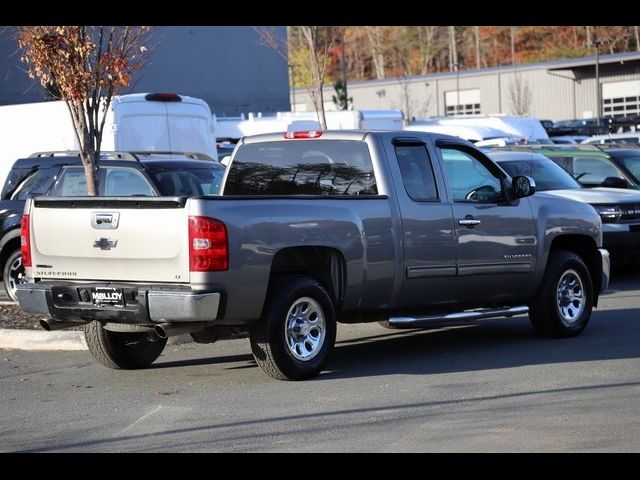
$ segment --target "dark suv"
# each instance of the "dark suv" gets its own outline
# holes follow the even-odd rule
[[[205,155],[188,153],[158,152],[134,152],[130,153],[108,152],[103,154],[98,175],[98,196],[203,196],[218,195],[225,170],[224,166]],[[10,171],[1,194],[0,207],[0,271],[8,296],[15,301],[15,286],[23,280],[23,270],[20,246],[20,226],[25,200],[33,196],[86,196],[86,183],[84,169],[77,152],[48,152],[35,154],[30,157],[17,160]]]

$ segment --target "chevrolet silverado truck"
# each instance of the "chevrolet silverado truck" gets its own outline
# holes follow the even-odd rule
[[[583,331],[609,278],[609,255],[602,247],[602,219],[592,206],[565,198],[535,195],[535,182],[527,176],[512,177],[469,142],[454,137],[419,132],[309,131],[251,136],[241,139],[226,172],[221,196],[30,198],[26,202],[21,228],[22,255],[28,282],[18,285],[17,296],[24,311],[51,315],[40,323],[47,331],[84,324],[88,348],[97,360],[110,368],[145,368],[159,357],[170,335],[188,332],[196,342],[207,343],[230,337],[249,336],[256,363],[269,375],[279,379],[300,380],[319,374],[333,350],[338,322],[378,322],[390,328],[435,327],[486,318],[509,317],[527,312],[535,330],[545,337],[571,337]]]

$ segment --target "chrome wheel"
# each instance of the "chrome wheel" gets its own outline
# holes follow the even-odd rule
[[[285,326],[285,337],[287,346],[290,354],[295,358],[301,361],[308,361],[314,358],[320,351],[324,343],[326,332],[325,318],[321,307],[317,301],[309,297],[301,297],[294,302],[288,311]]]
[[[577,322],[585,308],[586,302],[584,285],[580,276],[576,271],[571,269],[564,272],[560,278],[557,288],[557,306],[562,321],[566,326],[570,326]]]
[[[8,277],[6,280],[6,285],[7,293],[13,301],[17,301],[16,290],[17,292],[17,285],[26,282],[24,267],[23,266],[22,257],[18,255],[9,266],[8,273]]]

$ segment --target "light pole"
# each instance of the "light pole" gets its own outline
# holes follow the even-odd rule
[[[460,99],[459,78],[459,67],[462,66],[458,63],[453,63],[452,61],[451,66],[451,68],[454,68],[456,73],[456,102],[455,115],[459,114],[460,110]]]
[[[601,92],[599,78],[599,46],[603,43],[596,38],[594,38],[593,44],[596,50],[595,74],[596,80],[596,85],[597,117],[597,126],[600,127],[600,120],[602,116],[602,109]]]

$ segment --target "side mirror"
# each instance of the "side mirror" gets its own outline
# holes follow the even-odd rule
[[[606,177],[603,182],[602,185],[603,187],[616,188],[629,188],[629,184],[625,179],[611,176],[612,177]]]
[[[522,198],[530,196],[535,193],[536,189],[535,181],[531,177],[527,176],[515,176],[512,180],[512,194],[514,199]]]
[[[223,165],[228,166],[231,160],[231,155],[228,155],[226,156],[220,160],[220,163]]]

